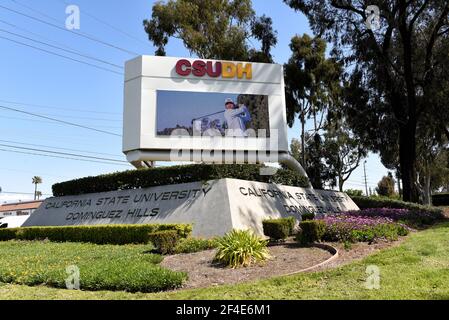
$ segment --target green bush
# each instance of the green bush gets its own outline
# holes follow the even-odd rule
[[[135,292],[154,292],[179,288],[187,278],[186,273],[172,271],[159,265],[163,258],[159,255],[147,253],[148,249],[148,244],[110,245],[100,245],[88,243],[57,243],[42,241],[17,241],[0,242],[0,283],[8,283],[32,286],[43,285],[62,289],[66,289],[66,280],[69,275],[66,270],[67,266],[76,265],[80,270],[80,289],[89,291],[104,290]]]
[[[301,217],[302,219],[302,221],[313,220],[315,219],[315,214],[313,213],[303,213]]]
[[[292,236],[295,234],[295,229],[297,222],[297,220],[293,217],[286,217],[288,218],[283,218],[288,222],[289,226],[289,235]]]
[[[0,229],[0,241],[15,239],[22,240],[42,240],[47,239],[54,242],[81,242],[101,244],[126,244],[149,243],[149,233],[167,230],[172,230],[180,236],[184,238],[191,234],[192,225],[176,224],[155,224],[133,225],[116,225],[79,226],[47,227],[32,227],[9,229]]]
[[[272,240],[276,241],[281,240],[285,240],[288,236],[292,234],[295,224],[295,220],[292,216],[288,218],[274,219],[267,219],[262,222],[264,234]]]
[[[216,248],[217,246],[217,240],[215,239],[203,239],[190,237],[188,238],[184,238],[180,239],[174,250],[174,253],[178,254],[182,254],[199,252]]]
[[[449,206],[449,193],[439,193],[441,194],[436,194],[432,195],[432,202],[434,206]]]
[[[17,229],[5,229],[1,228],[0,231],[0,241],[7,241],[12,240],[16,238],[16,235]]]
[[[175,250],[175,248],[180,238],[178,233],[173,230],[163,230],[165,231],[160,231],[149,234],[149,240],[154,246],[157,252],[161,254],[172,254]]]
[[[326,227],[325,222],[318,220],[308,220],[306,221],[301,221],[299,225],[301,230],[297,233],[296,239],[299,243],[304,245],[312,243],[321,241],[321,240],[325,233]]]
[[[351,233],[350,239],[347,239],[351,242],[367,242],[371,243],[377,239],[385,239],[390,241],[394,241],[398,239],[398,236],[404,236],[409,233],[408,229],[403,226],[396,224],[380,224],[382,225],[373,226],[372,228],[368,228],[364,230],[353,230]]]
[[[388,176],[384,176],[378,183],[376,190],[377,193],[382,196],[388,197],[392,197],[395,193],[394,189],[395,185],[395,182],[391,174],[389,172]]]
[[[362,190],[354,189],[348,189],[344,191],[347,195],[351,197],[354,196],[363,196],[363,192]]]
[[[367,197],[351,196],[352,199],[360,209],[381,208],[389,208],[404,209],[408,209],[412,211],[423,211],[433,215],[436,219],[440,219],[444,217],[442,209],[434,207],[421,205],[415,203],[400,201],[402,200],[395,200],[383,197]]]
[[[174,166],[168,167],[133,170],[104,175],[83,178],[55,184],[52,187],[54,196],[59,196],[76,195],[121,190],[145,188],[163,185],[169,185],[193,182],[204,181],[226,178],[234,178],[238,179],[281,184],[303,187],[308,187],[308,180],[304,177],[299,175],[295,172],[287,169],[279,169],[275,175],[260,175],[261,165],[221,165],[195,164],[193,165]]]
[[[232,268],[245,267],[257,262],[265,260],[270,257],[267,247],[267,241],[263,240],[250,231],[234,230],[217,240],[217,252],[215,257],[215,261],[223,263]]]

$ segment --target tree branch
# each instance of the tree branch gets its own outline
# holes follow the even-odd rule
[[[414,24],[426,7],[430,1],[431,0],[426,0],[423,4],[418,10],[412,19],[409,24],[409,29],[412,30],[414,26]],[[409,1],[408,5],[412,2],[410,1]]]
[[[438,33],[443,24],[444,20],[447,16],[449,11],[449,4],[446,4],[446,5],[441,14],[435,26],[428,44],[426,48],[426,52],[425,65],[424,75],[426,75],[429,71],[431,67],[431,60],[433,53],[433,48],[436,41],[438,37]]]

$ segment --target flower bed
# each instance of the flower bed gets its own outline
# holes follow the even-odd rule
[[[393,240],[397,240],[398,236],[403,236],[409,233],[408,227],[400,223],[393,221],[393,219],[385,217],[374,217],[362,216],[355,214],[352,212],[347,212],[336,215],[328,216],[321,219],[325,224],[325,232],[322,239],[326,241],[355,242],[372,242],[379,239]]]
[[[394,208],[371,208],[358,211],[354,211],[346,212],[346,214],[356,217],[365,217],[370,218],[379,217],[391,219],[392,221],[399,222],[405,224],[410,227],[421,227],[431,225],[443,219],[444,217],[443,215],[431,211],[421,210],[398,209]]]

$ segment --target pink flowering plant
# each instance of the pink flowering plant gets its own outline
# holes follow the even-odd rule
[[[399,236],[403,236],[409,234],[409,229],[405,225],[396,222],[392,219],[388,217],[364,216],[350,212],[333,215],[329,215],[321,219],[326,224],[325,233],[322,240],[328,241],[355,242],[373,242],[380,239],[391,240],[389,241],[397,240]]]
[[[395,209],[397,208],[371,208],[369,209],[365,209],[358,211],[351,211],[344,213],[353,217],[370,218],[387,218],[391,220],[396,222],[400,222],[410,227],[416,228],[431,225],[439,221],[445,217],[437,212],[434,212],[423,210]]]

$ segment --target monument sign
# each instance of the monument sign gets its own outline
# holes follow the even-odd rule
[[[263,219],[293,216],[299,220],[302,213],[329,214],[349,210],[358,210],[358,208],[346,194],[340,192],[317,190],[232,179],[212,180],[204,184],[200,182],[175,185],[162,186],[136,190],[126,190],[46,199],[39,209],[34,212],[23,226],[45,226],[111,224],[179,223],[193,224],[193,235],[203,237],[220,236],[233,229],[251,229],[263,236],[262,223]]]
[[[144,167],[154,161],[187,161],[213,163],[254,163],[277,162],[284,163],[306,176],[302,166],[288,154],[286,111],[284,89],[283,70],[282,65],[142,56],[126,63],[125,75],[123,152],[135,167]],[[127,190],[46,199],[39,209],[27,220],[25,226],[45,226],[107,224],[183,223],[193,224],[193,235],[204,237],[220,236],[233,229],[251,229],[262,235],[262,221],[266,219],[292,216],[300,220],[302,213],[328,214],[359,209],[345,193],[308,189],[232,179],[222,179],[212,181],[152,187],[147,189]]]

